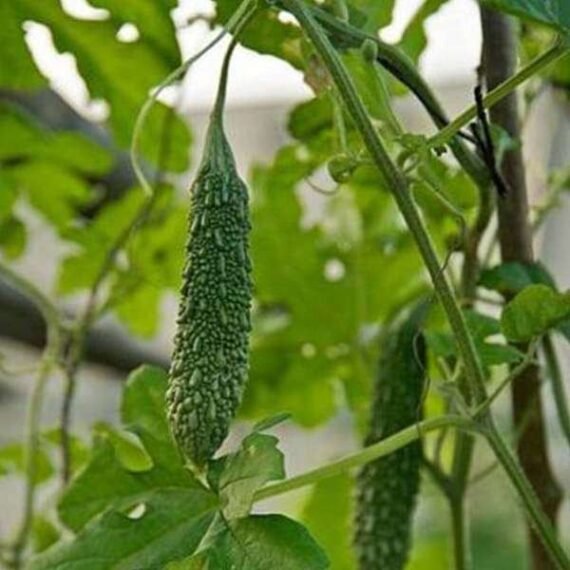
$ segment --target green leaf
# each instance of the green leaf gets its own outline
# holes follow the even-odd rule
[[[65,11],[58,0],[21,0],[16,4],[20,20],[31,20],[46,25],[51,31],[56,48],[63,53],[68,52],[74,55],[78,70],[85,82],[92,98],[99,98],[108,102],[110,109],[109,123],[119,145],[126,147],[130,144],[135,120],[150,91],[159,84],[180,61],[179,55],[174,54],[175,45],[174,24],[167,16],[169,6],[146,0],[107,4],[111,10],[111,18],[98,20],[75,19]],[[141,138],[141,149],[144,156],[154,164],[158,164],[161,145],[156,142],[161,140],[167,124],[170,143],[168,155],[163,168],[170,171],[184,171],[188,165],[190,137],[188,129],[178,116],[172,116],[170,110],[162,104],[157,104],[152,109]],[[130,17],[139,25],[140,39],[133,42],[122,42],[117,37],[118,23]]]
[[[9,177],[0,168],[0,222],[3,222],[11,218],[13,209],[17,199],[17,193]],[[0,133],[2,128],[0,124]]]
[[[428,18],[438,11],[448,0],[424,0],[405,30],[401,39],[399,45],[416,64],[427,45],[427,36],[425,30],[425,24]]]
[[[269,482],[285,478],[284,459],[283,454],[277,448],[278,438],[270,435],[255,432],[244,438],[239,451],[224,458],[224,468],[219,477],[218,484],[218,490],[222,505],[222,512],[227,520],[248,516],[252,506],[255,492]]]
[[[188,560],[171,567],[177,570],[263,570],[274,568],[281,570],[325,570],[330,566],[324,553],[303,526],[281,515],[256,515],[226,523],[221,518],[217,518],[197,553]]]
[[[565,0],[483,0],[483,3],[487,6],[513,14],[524,19],[530,19],[553,27],[564,32],[570,32],[570,4]]]
[[[486,367],[519,362],[524,356],[519,350],[514,347],[499,342],[492,338],[501,334],[501,323],[493,317],[471,310],[465,310],[464,316],[482,362]],[[441,320],[441,310],[439,306],[432,314],[437,313],[437,317],[431,320],[430,326],[425,334],[430,348],[438,357],[447,358],[458,355],[455,340],[448,327],[447,323]]]
[[[77,436],[72,434],[68,434],[69,451],[70,461],[70,471],[73,476],[79,469],[85,466],[90,457],[90,453],[91,451],[84,441]],[[43,441],[61,450],[61,431],[58,427],[42,432],[41,436]]]
[[[79,173],[92,176],[99,176],[104,174],[111,168],[113,161],[111,153],[90,139],[78,133],[62,131],[45,138],[44,144],[35,146],[34,155],[50,161],[57,162]]]
[[[30,121],[29,117],[14,107],[5,103],[0,103],[0,131],[3,135],[0,139],[0,160],[4,161],[24,157],[28,157],[35,151],[38,141],[42,139],[42,133],[40,129]]]
[[[392,133],[398,133],[400,128],[395,118],[391,107],[390,96],[382,72],[375,66],[371,66],[364,58],[360,50],[354,50],[344,56],[344,62],[348,67],[355,82],[359,92],[369,112],[373,118],[381,121],[388,125],[391,129]]]
[[[436,535],[426,540],[417,541],[412,551],[411,558],[405,570],[432,570],[435,568],[448,568],[450,564],[449,557],[449,546],[447,537],[444,535]]]
[[[333,121],[332,116],[333,112],[330,94],[327,93],[300,104],[293,108],[289,115],[287,126],[288,131],[295,139],[302,140],[306,140],[311,138],[323,131],[332,127]]]
[[[31,534],[33,551],[35,553],[39,553],[44,551],[58,541],[60,537],[60,532],[56,525],[46,518],[40,515],[37,515],[33,518]]]
[[[171,434],[165,412],[165,399],[167,383],[167,373],[162,369],[151,366],[142,366],[129,376],[123,395],[121,410],[121,419],[126,428],[137,435],[152,458],[156,465],[175,472],[179,470],[182,460]]]
[[[349,3],[351,4],[367,15],[367,20],[363,30],[374,33],[391,23],[395,4],[395,0],[387,0],[383,1],[371,0],[353,0]]]
[[[533,284],[542,284],[554,288],[555,284],[553,279],[544,266],[540,263],[525,264],[516,262],[508,262],[483,271],[480,278],[479,285],[487,289],[493,290],[505,295],[512,295],[517,293],[526,287]]]
[[[570,293],[559,293],[545,285],[531,285],[522,290],[504,309],[501,318],[501,326],[504,334],[510,341],[521,342],[530,340],[545,333],[550,329],[570,318]]]
[[[92,456],[88,464],[74,479],[63,496],[58,507],[59,517],[71,530],[78,531],[96,515],[110,508],[129,508],[161,488],[182,489],[198,487],[198,483],[185,468],[180,455],[170,435],[164,409],[164,401],[167,381],[165,371],[145,365],[129,376],[124,393],[121,414],[122,420],[129,430],[137,435],[152,463],[152,467],[145,471],[134,472],[126,468],[109,437],[100,433],[96,440]],[[137,467],[142,467],[138,460]]]
[[[26,474],[26,467],[25,448],[23,444],[15,443],[0,448],[0,476],[11,474],[17,474],[23,476]],[[34,480],[36,484],[41,484],[50,480],[54,473],[54,469],[50,459],[44,448],[41,445],[35,458],[36,464],[36,470]]]
[[[109,11],[111,21],[119,26],[127,23],[136,26],[140,36],[174,68],[179,64],[179,51],[174,28],[171,17],[171,11],[177,7],[177,0],[123,0],[119,1],[113,0],[90,0],[91,4],[96,7],[105,9]]]
[[[115,456],[123,468],[128,471],[135,472],[147,471],[152,468],[153,462],[149,455],[139,441],[134,435],[127,432],[123,433],[115,429],[110,425],[103,422],[98,422],[94,427],[95,433],[106,436],[113,447],[115,452]]]
[[[33,122],[30,117],[16,107],[8,104],[0,104],[0,130],[3,134],[0,144],[0,160],[6,161],[20,159],[39,159],[62,166],[83,174],[92,175],[101,175],[108,171],[112,165],[112,156],[110,152],[92,140],[77,132],[66,131],[52,132],[40,128],[38,124]]]
[[[263,54],[275,56],[289,63],[297,69],[304,69],[304,60],[301,47],[302,34],[298,27],[290,23],[285,23],[280,20],[278,13],[274,10],[260,10],[254,19],[240,35],[240,42],[248,48]],[[216,16],[215,23],[225,25],[240,4],[240,0],[216,0]]]
[[[116,306],[115,311],[121,322],[125,324],[128,330],[132,333],[139,336],[147,338],[151,338],[158,330],[159,313],[159,302],[162,296],[162,290],[151,284],[140,284],[133,290],[131,290],[129,294],[124,296]]]
[[[26,229],[23,223],[17,218],[12,217],[2,220],[0,217],[0,248],[8,260],[12,260],[21,256],[25,250],[27,239]]]
[[[26,193],[30,204],[59,229],[63,230],[75,217],[80,206],[85,205],[91,196],[90,188],[84,179],[77,176],[61,166],[44,160],[40,159],[18,164],[6,170],[18,189]]]
[[[91,287],[106,260],[108,252],[131,224],[143,204],[144,198],[142,191],[138,189],[132,189],[119,199],[113,202],[101,210],[95,218],[87,225],[67,230],[65,235],[67,239],[74,242],[77,246],[71,254],[65,258],[60,266],[58,280],[58,292],[62,294],[72,293],[82,289]]]
[[[344,389],[352,410],[365,413],[370,376],[363,353],[370,349],[362,339],[367,326],[379,322],[416,289],[424,279],[418,254],[408,233],[403,231],[396,209],[389,195],[381,191],[382,183],[374,172],[372,177],[358,171],[349,185],[331,198],[322,198],[322,217],[310,223],[304,221],[312,214],[304,203],[314,198],[296,187],[327,159],[333,144],[330,131],[322,130],[300,144],[289,145],[279,151],[271,165],[256,167],[253,175],[252,232],[251,243],[258,308],[252,341],[250,382],[241,411],[246,417],[255,419],[288,410],[295,421],[307,426],[314,426],[332,416],[339,405],[338,388]],[[332,277],[327,274],[330,267],[336,271]],[[335,306],[334,319],[330,311]]]
[[[39,72],[28,49],[24,39],[23,30],[24,23],[20,16],[15,2],[4,1],[0,3],[0,40],[0,87],[18,90],[31,90],[44,86],[46,82]]]
[[[331,561],[331,570],[355,570],[356,564],[352,544],[353,531],[352,527],[353,507],[352,493],[353,489],[353,479],[348,473],[322,480],[315,485],[311,495],[303,510],[301,520],[325,551]]]
[[[84,528],[73,541],[59,543],[31,561],[29,570],[51,570],[58,568],[73,570],[108,570],[112,568],[131,570],[162,568],[169,562],[189,555],[195,550],[215,514],[216,499],[212,494],[200,488],[161,489],[143,498],[137,508],[124,512],[114,510],[106,513]]]

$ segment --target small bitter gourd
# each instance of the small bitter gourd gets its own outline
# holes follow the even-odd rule
[[[184,455],[197,467],[203,466],[213,455],[227,436],[230,424],[239,405],[247,377],[252,285],[248,238],[250,229],[247,187],[238,174],[232,152],[223,128],[222,113],[227,77],[229,51],[224,64],[218,97],[211,119],[203,158],[192,191],[190,221],[176,333],[167,393],[167,410],[172,432]]]
[[[360,570],[401,570],[405,567],[411,542],[410,537],[416,498],[419,488],[420,468],[422,453],[421,443],[417,441],[393,453],[365,465],[358,474],[356,485],[355,543]],[[371,445],[395,433],[417,421],[420,413],[425,374],[426,357],[425,344],[419,330],[425,305],[420,305],[405,320],[389,330],[383,339],[381,356],[375,384],[369,431],[365,441],[365,445]]]

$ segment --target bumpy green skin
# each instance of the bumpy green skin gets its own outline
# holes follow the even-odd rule
[[[389,455],[368,464],[358,473],[355,530],[355,543],[360,570],[402,570],[407,562],[413,513],[419,488],[420,468],[422,454],[421,443],[417,441]],[[406,321],[388,335],[383,344],[374,396],[369,433],[365,443],[370,445],[395,433],[415,422],[419,419],[425,372],[425,346],[422,336],[418,334],[418,324],[424,309],[414,311]]]
[[[250,229],[247,188],[237,173],[231,150],[223,132],[220,120],[212,120],[204,158],[192,190],[192,205],[187,253],[180,299],[177,330],[167,393],[168,416],[173,434],[185,456],[196,466],[202,466],[211,458],[226,437],[232,420],[240,403],[248,372],[248,349],[250,325],[251,287],[248,235]]]

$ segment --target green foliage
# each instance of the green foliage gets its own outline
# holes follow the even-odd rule
[[[51,569],[61,567],[95,570],[108,570],[109,566],[135,570],[142,568],[159,568],[174,559],[181,558],[190,553],[196,548],[213,514],[216,502],[210,494],[199,488],[175,489],[164,488],[149,495],[128,510],[123,511],[113,510],[106,512],[82,530],[72,542],[65,542],[52,547],[33,560],[29,566],[31,570]]]
[[[19,219],[13,216],[8,216],[0,222],[0,248],[8,260],[16,259],[21,256],[25,249],[27,237],[25,226]]]
[[[473,310],[465,310],[464,315],[468,327],[471,333],[480,358],[485,367],[516,363],[524,357],[521,352],[515,348],[506,344],[499,336],[502,332],[500,320]],[[441,308],[432,311],[425,334],[426,339],[431,350],[436,357],[447,359],[451,357],[458,358],[457,347],[448,325],[444,323]]]
[[[226,456],[220,460],[220,465],[214,464],[214,474],[224,467],[219,476],[212,484],[220,496],[224,518],[229,521],[247,516],[253,504],[255,492],[269,482],[285,478],[284,459],[283,455],[277,448],[278,439],[276,437],[254,431],[242,441],[240,451]]]
[[[354,0],[351,4],[358,8],[361,12],[367,16],[367,20],[364,29],[370,32],[375,32],[391,23],[395,0],[389,0],[381,2],[377,2],[374,0]]]
[[[24,47],[23,22],[32,21],[46,25],[51,31],[56,48],[61,52],[69,52],[75,56],[79,72],[87,84],[91,97],[105,100],[110,106],[109,122],[118,143],[124,147],[129,144],[136,116],[150,89],[157,85],[180,60],[173,22],[170,17],[171,2],[114,2],[102,0],[93,3],[109,10],[109,17],[99,20],[86,20],[73,18],[64,9],[58,0],[48,0],[39,3],[32,0],[24,0],[2,8],[6,13],[8,42],[1,42],[0,59],[3,63],[0,87],[38,87],[41,83],[30,55]],[[189,134],[186,126],[175,116],[170,127],[171,150],[163,167],[167,170],[183,171],[188,163]],[[158,159],[156,141],[160,139],[167,107],[159,103],[150,115],[141,145],[147,159],[156,163]],[[126,43],[117,38],[118,29],[125,22],[136,24],[140,36],[137,41]],[[5,68],[13,72],[4,78]]]
[[[308,224],[306,203],[314,197],[303,182],[326,164],[334,145],[330,131],[332,120],[330,100],[322,96],[293,109],[289,119],[289,130],[299,141],[281,149],[271,164],[255,166],[252,177],[252,252],[258,309],[254,314],[250,381],[241,413],[253,418],[276,413],[283,409],[290,411],[295,421],[312,427],[332,416],[342,403],[337,397],[339,384],[344,390],[351,410],[356,414],[359,425],[363,425],[367,412],[370,383],[370,340],[365,333],[422,286],[424,280],[419,259],[410,236],[403,229],[390,196],[380,191],[383,185],[372,167],[360,167],[338,193],[323,199],[323,213]],[[337,277],[326,274],[331,263],[340,270]]]
[[[145,366],[130,376],[125,389],[121,411],[122,421],[140,440],[152,462],[152,469],[131,471],[132,463],[124,461],[124,456],[106,433],[98,429],[90,461],[73,481],[60,502],[58,509],[60,519],[67,526],[76,532],[82,529],[95,516],[111,508],[126,509],[133,507],[136,502],[162,488],[179,489],[184,490],[194,484],[194,480],[182,466],[182,461],[170,434],[163,409],[166,386],[166,374],[161,370]]]
[[[545,285],[531,285],[526,287],[504,308],[501,318],[501,325],[503,332],[508,339],[517,342],[528,341],[545,333],[550,329],[570,318],[570,293],[559,293]]]
[[[427,45],[427,38],[425,30],[425,23],[428,18],[439,10],[448,0],[424,0],[419,8],[406,28],[400,41],[399,45],[413,61],[417,63],[421,54]]]
[[[504,295],[513,295],[520,292],[526,287],[533,284],[543,284],[551,287],[555,287],[554,281],[546,269],[541,263],[525,264],[515,262],[511,262],[492,267],[485,270],[481,273],[479,284],[484,288],[496,291]]]
[[[307,532],[301,525],[280,515],[257,515],[229,522],[224,521],[220,518],[215,519],[203,540],[196,554],[184,561],[167,566],[167,570],[225,570],[232,568],[247,570],[265,570],[269,568],[277,568],[285,570],[324,570],[329,567],[327,558]]]
[[[25,451],[25,446],[18,443],[14,443],[0,448],[0,476],[14,473],[23,474],[26,468]],[[35,476],[35,483],[38,484],[48,482],[54,473],[54,468],[50,458],[44,447],[41,447],[37,456],[37,466]]]
[[[483,0],[485,4],[497,9],[512,13],[522,18],[534,20],[544,24],[546,24],[566,33],[570,32],[570,5],[564,0],[549,0],[546,2],[543,0]]]
[[[355,540],[360,568],[364,570],[403,570],[409,555],[411,523],[419,486],[420,467],[422,451],[420,442],[415,442],[386,457],[374,461],[364,466],[358,476]],[[426,357],[425,346],[421,331],[426,305],[422,303],[400,324],[391,329],[387,334],[381,348],[381,357],[371,411],[370,430],[364,444],[369,445],[381,440],[412,424],[421,418],[422,397],[426,375]]]
[[[127,23],[133,24],[137,29],[140,35],[148,45],[173,67],[179,62],[179,51],[170,16],[171,11],[177,7],[177,0],[124,0],[120,2],[113,0],[93,0],[89,3],[95,7],[107,9],[109,13],[109,20],[118,28]]]
[[[60,537],[60,533],[59,530],[55,524],[46,518],[41,516],[35,516],[33,522],[32,537],[34,553],[40,553],[47,549],[58,541]]]
[[[7,88],[16,89],[32,89],[44,86],[46,82],[39,72],[28,51],[22,31],[22,23],[17,5],[12,2],[1,2],[0,7],[0,20],[3,24],[0,28],[0,71],[0,85]]]
[[[282,454],[276,448],[277,438],[255,431],[246,437],[238,451],[222,457],[210,466],[210,481],[215,483],[210,490],[197,481],[186,468],[169,431],[164,409],[167,375],[162,370],[143,366],[129,377],[123,396],[121,416],[124,432],[101,425],[95,427],[95,445],[89,461],[72,482],[61,498],[58,509],[60,519],[74,534],[73,538],[65,538],[33,559],[29,567],[34,570],[58,567],[107,570],[110,566],[136,570],[143,568],[257,568],[265,570],[269,562],[280,568],[324,570],[328,565],[325,555],[302,526],[281,516],[249,516],[254,492],[269,481],[284,477]],[[276,424],[273,418],[257,430]],[[55,537],[44,536],[44,545]]]
[[[245,46],[259,53],[276,56],[298,69],[303,69],[305,65],[302,50],[302,35],[298,27],[290,23],[283,23],[276,12],[269,10],[261,10],[254,19],[240,35],[240,41]],[[225,24],[241,3],[241,0],[216,0],[216,16],[215,23]]]

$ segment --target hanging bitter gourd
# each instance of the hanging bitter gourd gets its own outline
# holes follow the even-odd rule
[[[419,484],[422,449],[419,440],[385,457],[380,458],[364,466],[358,474],[356,488],[355,543],[360,570],[402,570],[405,566],[408,556],[413,515]],[[427,305],[421,304],[405,320],[389,330],[384,337],[381,356],[375,384],[369,431],[365,444],[370,445],[395,433],[419,420],[425,375],[426,357],[425,344],[419,328]]]
[[[168,417],[174,437],[185,456],[196,466],[201,467],[212,457],[227,435],[230,423],[239,405],[248,373],[248,340],[250,329],[251,279],[248,237],[250,228],[247,187],[238,175],[232,151],[225,135],[222,118],[229,61],[232,45],[225,60],[216,105],[211,117],[204,154],[192,191],[189,231],[178,315],[178,324],[167,392]]]

